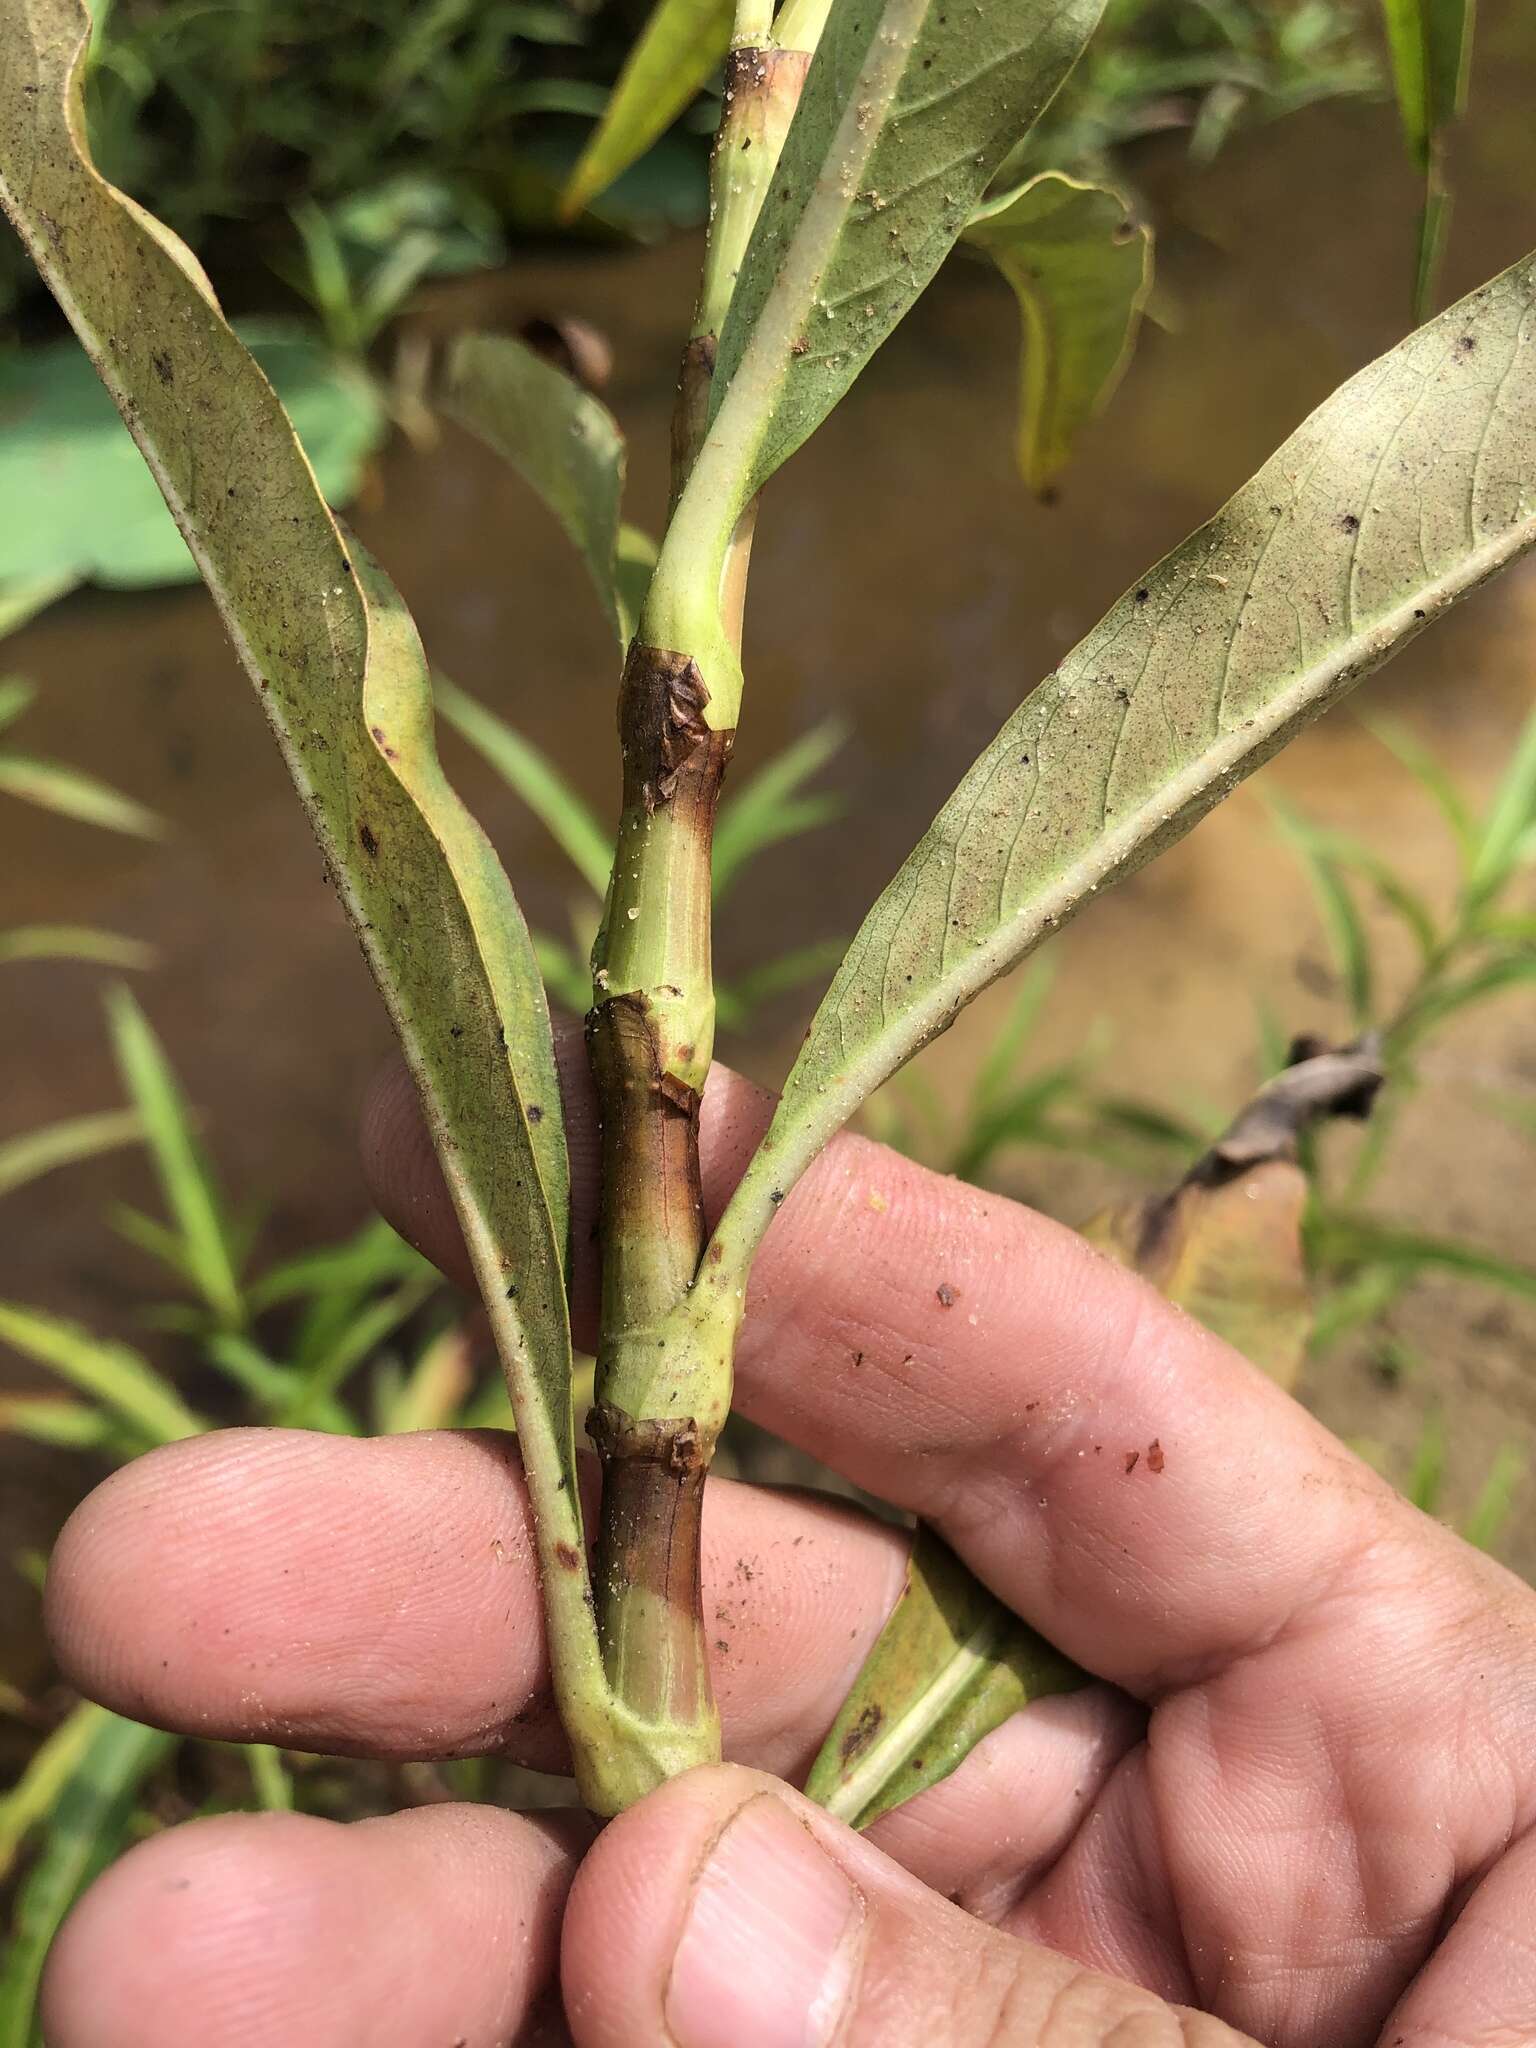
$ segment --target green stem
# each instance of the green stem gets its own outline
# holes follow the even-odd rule
[[[705,1244],[698,1147],[699,1103],[711,1060],[716,1019],[711,953],[712,842],[716,803],[732,744],[739,692],[712,702],[697,658],[707,650],[687,633],[656,635],[649,606],[621,680],[622,807],[612,879],[594,958],[595,1000],[588,1019],[589,1052],[602,1112],[602,1293],[595,1408],[587,1426],[603,1466],[604,1494],[593,1586],[606,1685],[626,1732],[623,1755],[610,1761],[599,1798],[604,1811],[620,1810],[671,1774],[720,1755],[702,1611],[700,1531],[704,1477],[729,1406],[735,1314],[697,1314],[691,1293]],[[725,111],[712,170],[715,202],[697,320],[685,355],[673,434],[675,504],[706,432],[716,338],[809,61],[802,53],[738,46],[728,61]],[[752,526],[749,510],[708,575],[708,634],[721,638],[739,677],[740,623]]]

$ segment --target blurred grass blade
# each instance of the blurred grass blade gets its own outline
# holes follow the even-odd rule
[[[61,925],[34,925],[0,929],[0,965],[49,960],[64,960],[107,966],[126,971],[147,970],[157,962],[157,949],[145,942],[92,927]]]
[[[1536,822],[1536,711],[1524,723],[1507,769],[1499,785],[1484,824],[1468,880],[1468,897],[1474,907],[1484,904],[1504,886],[1519,861],[1525,839]]]
[[[1054,964],[1044,959],[1035,962],[1022,977],[1009,1002],[1002,1027],[996,1034],[978,1070],[972,1098],[977,1111],[992,1105],[1001,1095],[1011,1079],[1026,1042],[1035,1027],[1055,977]]]
[[[792,949],[749,970],[729,982],[716,986],[718,1019],[723,1029],[744,1030],[751,1025],[758,1010],[767,1002],[809,982],[827,979],[843,953],[844,942],[835,938]]]
[[[248,1291],[251,1307],[259,1313],[295,1300],[331,1301],[344,1292],[365,1293],[390,1281],[433,1270],[429,1262],[380,1217],[370,1217],[352,1237],[339,1244],[297,1256],[271,1268],[252,1283]]]
[[[1435,753],[1397,719],[1375,716],[1362,720],[1370,731],[1416,779],[1439,808],[1451,830],[1466,866],[1475,860],[1481,836],[1466,802]]]
[[[1401,1052],[1415,1046],[1456,1012],[1516,988],[1522,988],[1536,982],[1536,952],[1495,960],[1456,980],[1431,983],[1415,1001],[1389,1037],[1395,1051]]]
[[[708,1285],[737,1288],[755,1247],[798,1175],[855,1108],[979,993],[1110,885],[1180,838],[1241,780],[1428,622],[1536,544],[1536,259],[1528,258],[1366,368],[1328,399],[1215,518],[1150,572],[1027,699],[972,768],[866,919],[811,1025],[766,1136],[718,1226]],[[1390,446],[1394,490],[1377,495],[1375,479]]]
[[[287,1402],[274,1417],[280,1426],[296,1428],[314,1425],[319,1411],[350,1375],[426,1300],[438,1283],[434,1273],[408,1280],[390,1294],[371,1302],[304,1371]]]
[[[1407,1498],[1424,1513],[1434,1515],[1439,1509],[1444,1483],[1446,1459],[1446,1444],[1443,1418],[1436,1409],[1426,1416],[1423,1422],[1412,1468],[1404,1487]]]
[[[106,1112],[63,1120],[0,1143],[0,1199],[57,1167],[73,1164],[140,1141],[145,1137],[145,1122],[136,1110]]]
[[[1299,833],[1295,842],[1299,849],[1302,841],[1336,868],[1347,868],[1367,880],[1407,927],[1426,963],[1436,953],[1438,936],[1435,919],[1424,899],[1408,885],[1386,860],[1350,834],[1317,824],[1285,809],[1282,813],[1293,821]],[[1369,973],[1369,957],[1367,948],[1367,977]]]
[[[1140,314],[1151,285],[1151,234],[1132,219],[1124,197],[1110,189],[1048,170],[1018,189],[979,208],[962,239],[990,256],[1018,299],[1024,329],[1017,456],[1023,479],[1036,494],[1047,491],[1068,462],[1080,432],[1107,404],[1129,359]]]
[[[541,974],[552,1000],[578,1017],[584,1014],[592,999],[592,977],[590,968],[569,946],[548,934],[534,931],[533,940]]]
[[[100,1340],[70,1321],[41,1310],[0,1302],[0,1340],[83,1392],[92,1396],[155,1443],[169,1442],[202,1433],[206,1426],[185,1404],[172,1386],[138,1352],[120,1343]]]
[[[621,607],[618,572],[620,512],[625,473],[625,442],[615,420],[599,400],[525,343],[507,335],[461,335],[449,349],[442,382],[442,405],[454,418],[503,457],[537,494],[582,557],[621,650],[629,643],[635,621]]]
[[[163,837],[167,825],[154,812],[102,782],[73,768],[23,755],[0,753],[0,792],[77,821],[143,838]]]
[[[435,698],[443,716],[505,780],[545,827],[600,902],[606,895],[613,856],[613,843],[586,802],[544,754],[506,722],[446,678],[434,677]]]
[[[1443,148],[1445,132],[1464,110],[1475,0],[1382,0],[1398,107],[1410,155],[1426,180],[1426,194],[1420,234],[1415,317],[1423,319],[1429,310],[1446,222],[1448,199],[1443,182]]]
[[[445,1428],[456,1419],[474,1384],[474,1349],[464,1325],[457,1321],[430,1339],[382,1408],[379,1419],[379,1433],[388,1434]]]
[[[0,586],[0,639],[7,637],[57,600],[77,587],[80,579],[73,571],[62,571],[52,575]]]
[[[4,730],[25,712],[36,699],[36,686],[23,676],[0,676],[0,730]]]
[[[1271,798],[1271,809],[1281,832],[1300,857],[1318,901],[1356,1030],[1369,1029],[1374,1013],[1374,968],[1371,944],[1354,898],[1321,834],[1314,832],[1308,821],[1279,800]]]
[[[13,1917],[11,1946],[0,1972],[0,2048],[33,2048],[37,1993],[45,1957],[64,1916],[87,1881],[121,1846],[123,1829],[138,1790],[150,1773],[174,1751],[178,1738],[96,1709],[102,1718],[92,1721],[86,1740],[52,1806],[41,1851],[18,1891]]]
[[[988,1592],[925,1525],[918,1525],[905,1586],[813,1765],[805,1788],[807,1795],[838,1817],[860,1828],[952,1773],[981,1738],[1031,1701],[1085,1684],[1087,1678]]]
[[[246,1321],[246,1310],[218,1191],[193,1132],[189,1110],[162,1046],[134,996],[121,984],[107,994],[107,1012],[115,1055],[129,1095],[141,1118],[160,1186],[180,1240],[185,1267],[206,1304],[223,1328],[238,1328]]]
[[[80,93],[89,19],[79,0],[0,0],[0,199],[130,427],[209,586],[270,721],[412,1069],[516,1405],[561,1707],[569,1727],[611,1726],[587,1572],[561,1567],[563,1552],[586,1556],[576,1478],[565,1267],[569,1221],[568,1168],[549,1017],[525,922],[487,840],[446,781],[435,754],[429,678],[416,630],[381,570],[341,533],[272,388],[223,315],[192,252],[101,178],[91,161]],[[133,319],[122,318],[124,278],[133,279]]]
[[[1489,1552],[1495,1548],[1513,1510],[1515,1496],[1527,1477],[1528,1466],[1526,1457],[1516,1445],[1504,1444],[1497,1452],[1482,1486],[1461,1528],[1463,1538],[1476,1548]]]
[[[124,1457],[133,1456],[139,1447],[136,1437],[125,1440],[124,1433],[99,1407],[61,1397],[0,1395],[0,1433],[18,1436],[34,1442],[62,1448],[119,1450]]]
[[[804,787],[844,746],[850,729],[842,719],[827,719],[790,744],[729,795],[721,805],[715,831],[713,862],[714,895],[717,906],[752,858],[768,846],[801,835],[843,814],[846,806],[835,794],[804,794]]]
[[[560,201],[561,215],[568,221],[599,197],[687,108],[723,62],[730,39],[734,0],[658,0],[615,84],[604,113],[571,174]]]
[[[1309,1236],[1319,1255],[1333,1264],[1371,1264],[1412,1278],[1424,1272],[1434,1271],[1484,1282],[1524,1298],[1536,1298],[1536,1270],[1455,1240],[1390,1226],[1354,1212],[1325,1211],[1309,1221]]]
[[[280,1750],[265,1743],[248,1743],[243,1745],[258,1809],[269,1812],[291,1812],[295,1805],[292,1781],[284,1764]]]
[[[17,1784],[0,1798],[0,1883],[10,1875],[18,1852],[30,1830],[50,1813],[104,1724],[113,1718],[107,1709],[86,1701],[75,1707],[33,1751]]]

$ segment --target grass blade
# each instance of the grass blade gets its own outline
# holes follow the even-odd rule
[[[120,1343],[99,1340],[72,1322],[41,1310],[0,1302],[0,1340],[109,1408],[153,1443],[171,1442],[202,1433],[207,1426],[185,1405],[173,1387],[138,1352]]]
[[[128,1093],[141,1119],[162,1192],[178,1233],[184,1264],[202,1298],[223,1328],[239,1328],[246,1319],[246,1309],[216,1187],[193,1132],[190,1113],[164,1050],[139,1004],[125,986],[119,985],[108,994],[107,1010],[114,1051]]]
[[[0,929],[0,965],[51,960],[66,960],[130,971],[150,969],[159,958],[156,949],[145,942],[92,927],[64,925],[33,925]]]
[[[134,1797],[145,1779],[173,1750],[179,1738],[97,1710],[86,1741],[58,1795],[41,1851],[17,1895],[12,1943],[0,1974],[0,2048],[32,2048],[37,1993],[45,1958],[62,1919],[92,1873],[117,1846]]]
[[[713,854],[714,897],[718,906],[753,857],[770,845],[800,835],[843,814],[846,805],[834,795],[805,795],[804,786],[829,762],[847,741],[849,727],[837,718],[825,720],[783,749],[722,802],[716,825]]]
[[[0,1199],[46,1173],[141,1141],[146,1135],[144,1120],[136,1110],[106,1112],[68,1119],[0,1143]]]
[[[613,857],[612,840],[587,803],[546,756],[505,721],[444,677],[434,678],[435,699],[443,716],[505,780],[550,833],[600,903],[605,898]]]
[[[0,792],[69,818],[133,836],[152,839],[165,835],[166,823],[146,807],[95,778],[63,765],[16,754],[0,754]]]

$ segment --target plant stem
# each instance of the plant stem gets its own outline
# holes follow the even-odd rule
[[[595,1408],[587,1426],[603,1466],[604,1495],[594,1574],[597,1625],[608,1685],[627,1738],[603,1776],[600,1803],[615,1812],[676,1772],[720,1755],[702,1612],[700,1533],[704,1477],[729,1406],[735,1314],[698,1316],[689,1297],[705,1244],[698,1147],[700,1098],[711,1060],[716,1019],[711,954],[712,845],[715,808],[734,737],[736,703],[710,702],[693,646],[656,644],[644,618],[621,681],[619,720],[624,776],[617,849],[602,929],[594,953],[595,1002],[588,1019],[588,1049],[603,1115],[602,1293]],[[803,53],[738,46],[728,60],[725,111],[712,165],[712,222],[695,330],[684,355],[673,441],[674,504],[706,432],[716,340],[809,60]],[[739,669],[741,615],[753,521],[749,510],[733,535],[717,608]]]

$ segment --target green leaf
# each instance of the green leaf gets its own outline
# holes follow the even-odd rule
[[[1059,86],[1101,15],[1103,0],[999,0],[963,11],[942,0],[833,0],[775,176],[757,220],[723,324],[711,387],[712,421],[671,522],[647,601],[643,631],[649,645],[687,651],[700,667],[715,727],[735,725],[741,671],[720,616],[720,574],[737,520],[756,492],[819,425],[938,270],[1003,160]]]
[[[114,1051],[126,1089],[142,1122],[160,1186],[178,1233],[185,1267],[200,1294],[222,1326],[237,1329],[247,1318],[236,1264],[213,1176],[195,1137],[187,1104],[162,1046],[136,1000],[124,985],[118,985],[108,994],[107,1010]]]
[[[730,41],[733,0],[658,0],[612,91],[606,109],[569,178],[561,198],[561,213],[568,220],[583,210],[637,160],[690,104],[721,64]]]
[[[75,1117],[0,1142],[0,1199],[48,1172],[142,1141],[146,1134],[144,1120],[136,1110],[119,1110]]]
[[[726,983],[717,984],[716,993],[718,1020],[723,1030],[748,1030],[761,1006],[780,995],[814,980],[824,980],[836,965],[843,951],[843,940],[833,939],[808,943],[762,963]]]
[[[131,588],[194,581],[199,571],[129,437],[81,350],[68,342],[15,352],[0,363],[0,591],[30,589],[44,603],[81,581]],[[350,501],[359,487],[365,463],[383,439],[387,424],[380,398],[367,379],[333,360],[313,335],[295,325],[245,323],[240,330],[286,405],[325,494],[338,505]]]
[[[544,754],[506,722],[446,678],[434,677],[436,702],[443,716],[505,780],[545,827],[600,902],[605,898],[613,859],[613,842],[583,798]]]
[[[585,1554],[577,1493],[564,1268],[569,1207],[568,1175],[550,1026],[526,925],[487,840],[445,781],[434,751],[428,673],[413,626],[382,574],[339,531],[270,385],[223,317],[192,254],[100,178],[89,159],[78,92],[88,22],[78,0],[0,0],[0,198],[119,406],[192,547],[274,729],[412,1068],[513,1395],[534,1514],[561,1710],[591,1748],[611,1722],[586,1573],[559,1565],[567,1548]],[[125,287],[132,291],[132,319],[121,318]]]
[[[138,1352],[120,1343],[99,1340],[76,1324],[41,1310],[0,1302],[0,1340],[106,1406],[155,1444],[171,1442],[202,1433],[206,1425],[186,1407],[173,1387]]]
[[[1517,1446],[1505,1443],[1498,1451],[1461,1530],[1462,1537],[1474,1547],[1486,1551],[1493,1551],[1509,1519],[1516,1494],[1527,1477],[1529,1461]]]
[[[1524,1298],[1536,1298],[1536,1268],[1520,1265],[1455,1240],[1397,1228],[1353,1212],[1326,1211],[1309,1221],[1309,1238],[1316,1255],[1333,1264],[1370,1265],[1414,1278],[1425,1271],[1438,1271],[1488,1283]]]
[[[1140,314],[1151,286],[1151,234],[1132,219],[1125,199],[1115,191],[1052,171],[1036,176],[1018,190],[983,206],[965,230],[964,241],[990,255],[1018,298],[1024,328],[1018,454],[1023,479],[1035,492],[1045,491],[1068,462],[1078,435],[1108,402],[1129,358]]]
[[[381,1409],[378,1426],[381,1433],[398,1433],[447,1427],[456,1419],[474,1384],[474,1348],[462,1323],[455,1322],[431,1338]]]
[[[833,1814],[861,1828],[954,1771],[983,1736],[1035,1699],[1077,1688],[1088,1680],[986,1590],[929,1529],[919,1524],[902,1593],[811,1769],[805,1793]]]
[[[1285,822],[1283,828],[1294,842],[1334,868],[1347,868],[1368,881],[1409,930],[1426,962],[1434,956],[1438,941],[1435,918],[1422,897],[1379,855],[1354,836],[1334,828],[1321,826],[1277,804],[1275,808]],[[1335,886],[1343,887],[1335,874]]]
[[[0,1880],[6,1879],[29,1832],[52,1810],[72,1775],[76,1772],[103,1724],[113,1718],[104,1707],[82,1702],[35,1748],[18,1783],[0,1799]]]
[[[287,1402],[277,1410],[275,1420],[284,1427],[311,1427],[350,1374],[369,1359],[379,1346],[420,1306],[437,1285],[436,1276],[431,1274],[407,1281],[391,1293],[372,1302],[354,1318],[333,1344],[307,1367]]]
[[[1455,980],[1432,982],[1417,998],[1390,1037],[1395,1050],[1402,1051],[1419,1044],[1456,1012],[1536,981],[1536,954],[1524,954],[1492,961]]]
[[[769,1130],[716,1232],[722,1263],[706,1267],[711,1286],[733,1287],[788,1187],[857,1105],[984,989],[1105,888],[1175,841],[1256,767],[1426,623],[1536,543],[1536,261],[1529,258],[1399,345],[1330,398],[1217,516],[1132,589],[1006,723],[867,918],[812,1024]]]
[[[18,1893],[12,1921],[12,1942],[0,1973],[0,2048],[33,2048],[37,1993],[45,1957],[65,1914],[95,1870],[116,1851],[136,1792],[152,1771],[174,1751],[178,1738],[95,1708],[83,1707],[77,1713],[89,1718],[84,1740],[50,1808],[46,1834],[39,1854]]]
[[[167,830],[164,822],[146,807],[121,794],[95,778],[63,765],[16,754],[0,754],[0,794],[7,794],[75,820],[140,837],[156,838]]]
[[[0,930],[0,965],[47,960],[66,960],[106,966],[128,971],[149,969],[159,958],[155,948],[145,942],[95,928],[63,925],[47,926],[20,926]]]
[[[628,644],[635,624],[620,605],[618,566],[620,511],[625,472],[625,443],[616,422],[600,401],[524,343],[507,335],[462,335],[450,348],[442,380],[442,402],[451,415],[501,455],[539,496],[583,558],[621,649]]]
[[[727,797],[720,807],[713,846],[713,887],[717,906],[751,860],[766,847],[803,834],[840,816],[847,807],[834,795],[804,794],[804,785],[826,765],[847,741],[849,729],[844,720],[827,719],[786,747]]]

